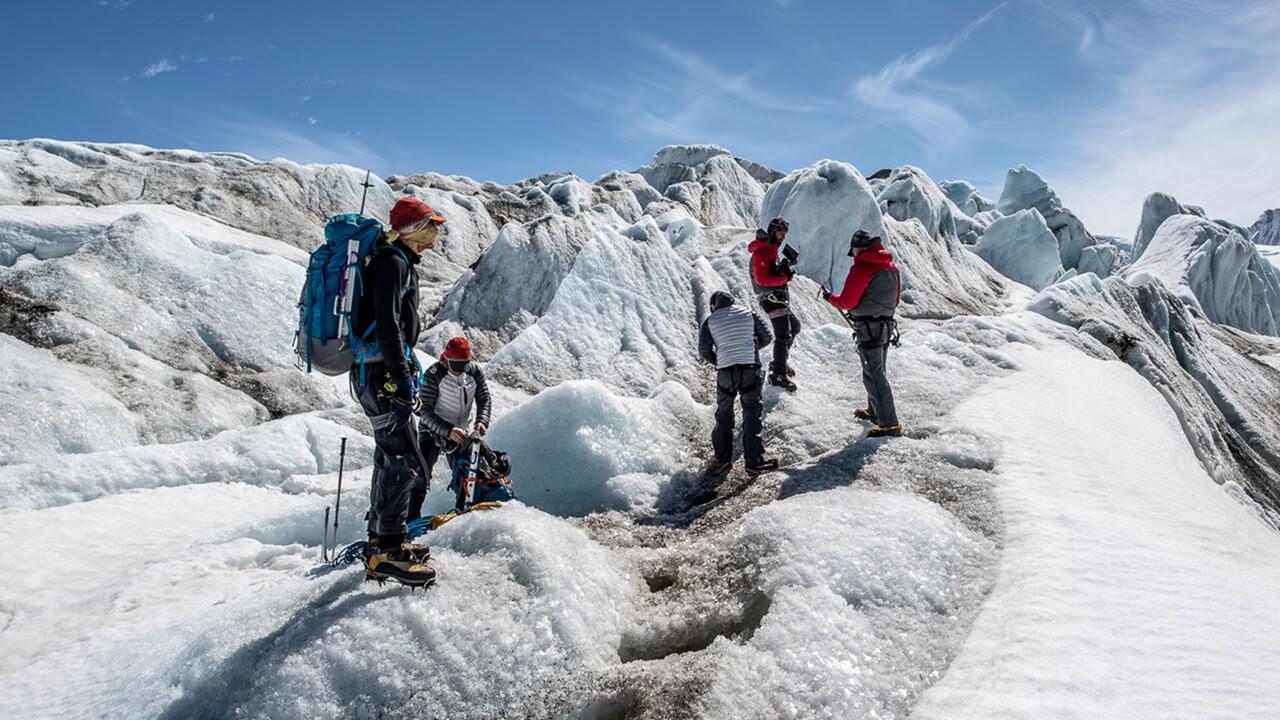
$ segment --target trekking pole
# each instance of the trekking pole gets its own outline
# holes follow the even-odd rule
[[[335,553],[337,541],[339,522],[339,516],[345,455],[346,437],[342,437],[340,447],[340,457],[338,481],[337,495],[333,519],[333,545]]]
[[[330,513],[330,508],[326,506],[323,526],[322,551],[322,561],[327,562],[328,560],[328,524]]]
[[[362,199],[359,214],[363,216],[366,202],[368,189],[372,186],[370,182],[371,170],[366,170],[366,177],[362,185],[364,189],[362,195]]]

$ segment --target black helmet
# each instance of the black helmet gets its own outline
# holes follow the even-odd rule
[[[864,249],[870,247],[876,243],[881,241],[880,237],[869,233],[861,229],[859,229],[852,234],[850,241],[850,250],[859,249]]]
[[[783,217],[775,217],[768,223],[767,232],[771,237],[774,232],[778,232],[787,233],[789,229],[789,223]]]
[[[734,300],[733,296],[726,292],[722,291],[715,291],[710,298],[710,308],[713,312],[720,309],[734,305]]]

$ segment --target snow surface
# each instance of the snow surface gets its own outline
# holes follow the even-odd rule
[[[1167,404],[1122,364],[1091,359],[1065,349],[1061,352],[1015,353],[1023,371],[997,380],[955,412],[959,420],[990,431],[1004,447],[995,470],[995,487],[1007,525],[1000,574],[965,644],[941,681],[926,692],[911,717],[1264,718],[1280,714],[1280,689],[1270,671],[1280,659],[1280,628],[1272,599],[1280,592],[1280,536],[1254,513],[1207,480]],[[1099,408],[1108,408],[1106,422],[1099,422]]]
[[[456,519],[428,535],[441,581],[425,594],[361,583],[358,568],[319,565],[320,518],[335,499],[340,438],[347,438],[339,545],[362,537],[372,439],[344,381],[297,373],[289,351],[302,268],[326,212],[349,210],[361,171],[122,145],[0,142],[0,194],[0,217],[0,374],[0,541],[15,549],[69,527],[76,552],[0,558],[0,717],[846,718],[851,717],[1274,717],[1278,695],[1262,678],[1275,653],[1276,530],[1280,523],[1280,340],[1217,325],[1182,303],[1160,279],[1074,275],[1031,298],[959,242],[987,232],[1002,215],[958,184],[935,185],[920,168],[899,168],[873,190],[852,165],[827,161],[783,175],[713,146],[671,146],[636,173],[613,172],[590,184],[564,171],[506,186],[429,172],[374,183],[378,214],[400,193],[422,196],[451,218],[439,248],[424,260],[425,359],[460,331],[475,340],[494,391],[493,447],[511,452],[518,503]],[[750,481],[735,467],[710,503],[688,505],[709,451],[714,375],[696,361],[696,331],[712,291],[727,290],[752,307],[746,249],[754,225],[784,213],[803,258],[792,307],[805,326],[793,349],[799,392],[765,391],[765,443],[787,468]],[[889,374],[908,435],[869,441],[850,410],[866,403],[852,333],[817,290],[844,280],[849,233],[873,227],[895,253],[905,278],[901,346],[890,350]],[[1013,196],[1058,208],[1048,187],[1026,182]],[[1082,235],[1061,208],[1052,252]],[[426,509],[449,505],[441,461]],[[1111,258],[1086,244],[1074,273]]]

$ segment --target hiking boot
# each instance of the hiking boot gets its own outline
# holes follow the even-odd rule
[[[853,412],[855,418],[872,421],[874,422],[875,416],[869,408],[856,408]]]
[[[878,425],[873,426],[868,432],[868,437],[882,437],[891,436],[895,437],[903,435],[903,427],[900,423],[888,426]]]
[[[779,463],[776,459],[770,458],[762,458],[757,464],[745,466],[746,471],[749,476],[754,477],[760,474],[779,469]]]
[[[774,373],[769,376],[768,382],[769,384],[780,388],[788,392],[795,392],[797,388],[796,384],[787,377],[776,373]]]
[[[720,461],[712,459],[703,471],[703,478],[716,477],[726,475],[730,472],[733,466],[732,461]]]
[[[406,585],[417,587],[427,586],[435,581],[436,571],[425,563],[426,558],[421,552],[427,548],[406,544],[387,550],[380,550],[370,557],[367,564],[366,577],[380,582],[391,579]]]
[[[793,367],[788,366],[785,373],[786,377],[790,378],[795,376],[796,372]],[[776,374],[774,362],[770,361],[769,366],[768,365],[770,374]]]

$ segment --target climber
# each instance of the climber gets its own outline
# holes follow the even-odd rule
[[[490,392],[483,371],[473,360],[472,348],[467,338],[459,336],[449,339],[438,361],[426,370],[420,394],[422,406],[422,422],[426,431],[421,434],[420,447],[428,469],[418,480],[410,496],[409,519],[414,520],[421,516],[421,511],[430,477],[430,469],[444,449],[452,476],[451,487],[460,494],[457,475],[458,465],[472,431],[472,418],[474,410],[474,433],[482,437],[487,433],[491,412]],[[458,493],[456,509],[463,510],[463,497]]]
[[[820,296],[845,313],[855,330],[855,339],[863,373],[863,380],[868,396],[868,407],[854,410],[855,417],[873,422],[869,437],[900,436],[904,430],[897,417],[892,391],[886,376],[886,365],[889,346],[897,343],[897,323],[894,316],[901,294],[900,275],[891,253],[884,248],[879,237],[860,229],[851,236],[849,255],[855,258],[841,292],[835,295],[824,287],[820,291]]]
[[[428,548],[408,543],[406,521],[415,474],[416,413],[421,405],[417,396],[417,381],[420,370],[413,351],[421,326],[418,310],[419,286],[416,268],[423,254],[434,246],[444,219],[419,198],[401,198],[390,211],[391,230],[384,233],[360,274],[366,300],[360,304],[352,329],[358,336],[374,335],[379,351],[375,358],[364,358],[350,373],[352,390],[373,425],[375,446],[368,518],[369,543],[365,553],[367,578],[378,580],[393,579],[408,585],[427,585],[434,581],[435,571],[426,564]]]
[[[710,313],[700,327],[699,354],[701,359],[717,366],[717,402],[712,440],[714,457],[705,474],[709,477],[727,474],[732,466],[732,448],[734,421],[734,399],[740,397],[743,414],[743,445],[746,471],[750,476],[778,468],[777,460],[765,457],[761,435],[763,411],[761,365],[758,351],[773,339],[768,326],[759,315],[735,304],[734,298],[725,292],[717,291],[710,298]]]
[[[770,221],[766,230],[756,230],[756,238],[748,246],[751,256],[751,279],[762,309],[770,319],[774,332],[773,358],[769,366],[768,383],[791,393],[798,388],[792,379],[795,373],[788,364],[789,351],[801,327],[798,319],[791,313],[788,285],[795,272],[792,265],[797,254],[792,248],[779,259],[779,250],[785,240],[790,225],[784,218],[778,217]]]

